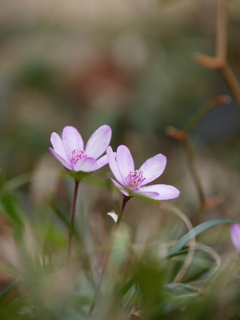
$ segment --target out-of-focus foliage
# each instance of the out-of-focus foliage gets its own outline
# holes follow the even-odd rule
[[[48,152],[50,134],[54,131],[59,133],[65,125],[74,125],[86,137],[102,124],[109,124],[113,129],[112,146],[114,151],[119,144],[127,144],[136,160],[136,166],[157,153],[167,155],[168,165],[159,183],[175,185],[181,192],[180,198],[171,202],[184,211],[184,214],[135,197],[127,204],[123,222],[113,240],[114,245],[95,310],[91,318],[96,320],[117,319],[177,320],[206,319],[240,319],[239,304],[240,299],[239,258],[230,242],[228,225],[239,220],[240,160],[240,109],[220,73],[200,67],[192,60],[194,53],[201,52],[211,56],[215,54],[217,0],[208,1],[192,0],[132,0],[52,1],[9,0],[1,2],[0,17],[0,287],[0,320],[54,320],[81,320],[86,319],[96,288],[106,253],[112,238],[111,233],[115,222],[106,214],[112,211],[119,212],[120,195],[111,185],[109,170],[107,166],[87,178],[80,186],[75,227],[73,231],[74,247],[71,265],[66,269],[67,232],[70,226],[69,214],[73,189],[72,181],[67,178],[60,165]],[[229,94],[232,99],[229,104],[216,107],[199,123],[190,136],[197,161],[197,167],[206,199],[222,194],[225,200],[217,206],[206,206],[202,224],[196,227],[196,234],[188,230],[199,212],[199,197],[189,169],[189,164],[179,143],[164,134],[170,124],[181,130],[205,103],[216,96]],[[229,1],[228,60],[237,78],[240,79],[240,1]]]

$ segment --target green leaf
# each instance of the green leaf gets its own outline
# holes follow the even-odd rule
[[[191,286],[191,285],[180,283],[172,283],[164,286],[165,292],[172,295],[176,296],[180,296],[186,294],[194,293],[198,293],[198,289]]]
[[[12,195],[8,194],[2,194],[1,199],[1,201],[3,212],[6,218],[12,223],[16,226],[21,227],[23,226],[23,214],[21,211],[16,198]]]
[[[56,215],[62,222],[67,228],[68,230],[71,228],[72,233],[75,238],[79,240],[80,236],[77,230],[76,226],[71,226],[70,217],[71,216],[66,214],[66,213],[58,203],[53,199],[51,200],[50,201],[50,206],[52,207],[53,211]]]
[[[188,304],[194,301],[196,297],[198,297],[200,293],[199,293],[198,289],[195,288],[189,285],[180,283],[174,283],[166,285],[163,288],[165,295],[164,301],[149,310],[149,319],[153,320],[164,319],[165,319],[165,315],[169,314],[175,310],[187,305]]]
[[[191,302],[199,295],[199,290],[189,285],[180,283],[173,283],[165,286],[166,293],[170,297],[166,300],[168,301],[164,308],[165,310],[166,315],[167,314]]]
[[[13,191],[17,189],[25,184],[29,183],[33,179],[31,174],[29,173],[25,173],[13,178],[5,183],[4,182],[3,188],[8,191]]]
[[[178,252],[192,239],[201,233],[209,228],[219,224],[228,223],[236,223],[235,221],[228,219],[216,219],[208,221],[207,221],[199,225],[185,235],[169,250],[169,254],[170,256]]]

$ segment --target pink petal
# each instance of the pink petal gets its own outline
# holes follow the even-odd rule
[[[180,193],[178,189],[172,186],[168,185],[158,184],[160,185],[153,185],[141,187],[140,190],[142,192],[157,192],[159,195],[154,199],[159,200],[164,200],[173,199],[178,197]]]
[[[151,158],[144,162],[142,166],[140,167],[139,171],[143,171],[143,176],[145,179],[142,183],[142,185],[144,185],[154,180],[160,176],[163,172],[166,166],[166,163],[167,161],[165,156],[161,154],[159,154]]]
[[[232,242],[235,248],[239,253],[240,251],[240,224],[236,224],[232,225],[230,233]]]
[[[142,188],[139,189],[141,190],[135,191],[135,192],[139,194],[149,198],[152,199],[157,199],[159,195],[160,194],[156,192],[146,191],[141,191]]]
[[[111,139],[112,131],[110,127],[106,125],[103,125],[95,131],[89,139],[86,146],[85,151],[88,155],[89,156],[96,159],[100,156],[105,152],[107,147],[109,144]]]
[[[110,168],[116,179],[124,186],[126,186],[125,181],[123,179],[119,170],[119,168],[115,159],[116,154],[113,152],[111,147],[109,146],[107,149],[107,155],[109,163]]]
[[[125,179],[128,175],[130,171],[134,171],[134,162],[131,154],[129,149],[125,146],[124,145],[120,145],[117,150],[116,161],[123,180],[125,181]]]
[[[89,157],[85,157],[77,161],[77,163],[73,165],[74,169],[74,171],[79,172],[77,171],[90,172],[95,171],[97,167],[97,161],[94,159]]]
[[[103,156],[97,160],[97,166],[95,170],[96,170],[102,167],[108,163],[108,159],[107,155],[105,155]]]
[[[77,149],[84,150],[84,144],[81,136],[77,129],[71,126],[65,126],[62,133],[62,138],[63,146],[65,150],[68,156],[70,160],[72,156],[72,151]]]
[[[57,153],[56,152],[56,151],[51,148],[49,148],[49,151],[61,162],[64,166],[65,167],[70,170],[72,170],[72,166],[64,159]]]
[[[114,184],[119,190],[121,192],[126,196],[129,196],[129,193],[125,190],[123,186],[122,186],[117,182],[113,179],[111,177],[111,179]]]
[[[53,132],[51,135],[50,141],[51,141],[53,148],[59,156],[60,155],[63,159],[68,160],[68,159],[67,155],[63,146],[63,144],[61,139],[57,133]]]

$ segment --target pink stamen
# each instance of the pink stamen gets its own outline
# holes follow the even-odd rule
[[[138,170],[134,170],[136,171],[130,171],[128,175],[125,180],[126,180],[127,187],[133,190],[138,190],[140,186],[145,179],[143,176],[143,172]]]
[[[80,159],[87,157],[87,154],[85,153],[86,152],[80,149],[76,149],[72,151],[72,158],[70,160],[72,164],[76,164]]]

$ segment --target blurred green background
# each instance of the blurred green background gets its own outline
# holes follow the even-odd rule
[[[170,124],[182,129],[199,108],[215,96],[221,94],[232,95],[222,77],[217,71],[207,70],[195,64],[192,58],[194,53],[201,52],[212,56],[215,54],[216,16],[217,1],[187,0],[165,1],[141,1],[137,0],[113,1],[106,0],[76,1],[11,1],[2,0],[0,15],[0,137],[1,145],[0,160],[1,174],[8,178],[34,170],[48,152],[50,134],[54,131],[61,133],[62,128],[67,125],[76,126],[86,141],[91,133],[102,124],[109,124],[114,131],[111,144],[114,149],[120,144],[126,144],[131,150],[138,166],[146,159],[158,153],[164,153],[168,159],[168,165],[166,171],[161,179],[162,183],[174,184],[182,190],[182,202],[190,193],[194,194],[188,200],[196,197],[191,178],[188,182],[188,170],[181,149],[177,143],[165,135],[165,129]],[[195,130],[192,136],[196,149],[201,178],[210,197],[217,192],[226,193],[232,197],[238,184],[236,177],[240,171],[239,137],[240,133],[240,109],[233,98],[231,103],[217,108],[210,113]],[[228,54],[229,62],[238,78],[240,73],[240,46],[239,42],[240,26],[240,5],[238,0],[229,2]]]
[[[223,218],[240,219],[239,211],[240,201],[240,109],[220,73],[200,67],[193,61],[193,55],[197,52],[215,56],[217,0],[51,0],[0,0],[0,178],[1,210],[8,213],[7,221],[0,217],[0,238],[19,229],[30,258],[23,260],[26,274],[33,272],[33,284],[26,282],[38,302],[38,293],[44,299],[49,288],[48,279],[40,287],[41,280],[35,267],[39,252],[43,252],[42,257],[61,256],[61,265],[66,251],[68,218],[73,188],[72,181],[58,178],[63,168],[49,152],[50,136],[53,131],[60,134],[64,126],[73,125],[79,130],[85,142],[98,127],[104,124],[111,125],[113,132],[111,145],[115,151],[119,144],[126,144],[131,151],[137,167],[150,157],[160,152],[167,156],[168,162],[165,172],[156,182],[173,185],[181,191],[180,197],[172,202],[182,209],[192,221],[199,210],[199,200],[181,144],[166,135],[166,127],[171,125],[181,130],[204,104],[216,96],[226,94],[232,98],[229,104],[217,107],[206,116],[191,134],[201,182],[207,199],[219,194],[224,195],[224,201],[218,206],[206,212],[204,219]],[[80,184],[77,222],[80,232],[91,249],[91,262],[95,268],[101,266],[101,251],[109,242],[109,232],[114,222],[106,215],[120,198],[118,193],[100,186],[107,184],[98,178],[108,179],[112,174],[107,166],[92,174],[94,184]],[[161,244],[180,238],[186,231],[173,215],[159,211],[158,207],[139,199],[132,199],[126,209],[125,214],[130,240],[141,247],[158,240]],[[228,61],[236,76],[240,81],[240,1],[232,0],[229,4],[228,48]],[[235,254],[229,238],[229,226],[208,231],[204,235],[204,243],[211,246],[227,260],[226,253]],[[18,252],[1,240],[0,251],[4,263],[10,261],[18,271]],[[46,196],[53,196],[61,210],[53,209],[46,200]],[[0,286],[4,289],[9,283],[9,278],[2,272]],[[16,243],[21,247],[20,235],[14,234]],[[28,216],[34,216],[28,231],[28,220]],[[57,296],[53,289],[50,294],[54,302]],[[164,248],[157,249],[159,256],[164,255]],[[58,286],[64,285],[56,279],[56,290],[59,294]],[[192,268],[185,280],[191,279]],[[93,250],[92,245],[99,249],[100,254]],[[93,294],[86,293],[90,302]],[[79,245],[77,254],[83,254]],[[41,266],[49,262],[39,261]]]
[[[164,136],[165,126],[172,125],[182,128],[194,113],[211,98],[220,94],[231,94],[223,80],[217,72],[205,70],[193,62],[192,57],[195,52],[202,52],[213,56],[215,52],[216,1],[179,0],[173,1],[100,1],[26,1],[11,1],[1,1],[0,26],[0,97],[1,115],[0,119],[1,143],[0,166],[12,176],[31,170],[36,162],[46,152],[49,145],[49,136],[52,131],[60,132],[65,125],[75,125],[86,139],[97,127],[104,123],[109,124],[113,129],[112,145],[125,144],[132,148],[135,156],[144,158],[157,152],[161,152],[169,155],[173,145],[172,141]],[[194,136],[204,144],[213,144],[214,148],[233,148],[234,141],[238,140],[240,119],[240,112],[234,100],[231,104],[214,111],[201,125]],[[238,1],[231,1],[230,6],[229,45],[229,62],[238,77],[240,71],[239,58],[240,6]],[[217,159],[223,153],[218,151]]]

